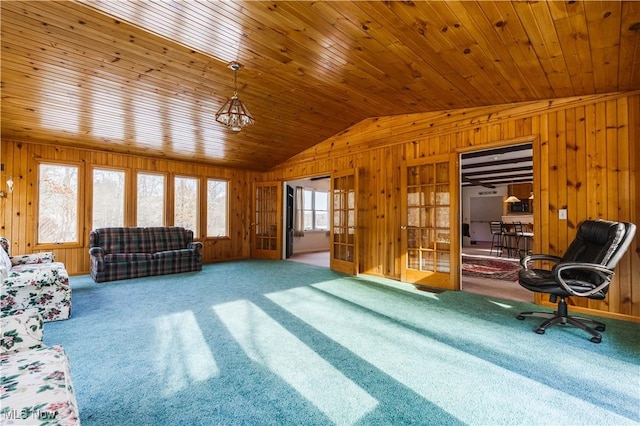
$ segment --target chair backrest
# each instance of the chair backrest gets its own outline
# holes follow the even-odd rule
[[[562,258],[561,262],[579,262],[599,264],[613,270],[628,248],[635,233],[635,225],[630,223],[606,221],[607,220],[587,220],[582,223],[574,240],[570,245]]]
[[[492,234],[498,234],[502,233],[502,223],[499,221],[491,221],[490,224],[490,230]]]
[[[517,234],[522,235],[523,233],[523,226],[521,222],[513,222],[512,227],[513,225],[513,232]]]

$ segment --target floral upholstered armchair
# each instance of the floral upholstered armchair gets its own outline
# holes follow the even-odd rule
[[[2,372],[2,380],[0,384],[0,416],[2,424],[41,425],[80,425],[79,412],[72,381],[69,360],[61,346],[45,346],[42,341],[43,333],[43,322],[41,316],[33,312],[0,317],[0,368]]]
[[[9,244],[6,238],[0,236],[0,316],[7,316],[36,308],[45,321],[55,321],[69,318],[71,311],[71,289],[69,285],[69,278],[63,263],[55,261],[55,257],[52,252],[13,256],[9,256]]]

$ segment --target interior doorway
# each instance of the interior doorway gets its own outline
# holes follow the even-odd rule
[[[522,221],[533,227],[532,197],[533,193],[533,147],[531,142],[521,142],[488,149],[464,152],[460,154],[460,189],[461,221],[464,233],[461,242],[461,290],[506,299],[533,302],[533,293],[521,287],[517,282],[517,272],[520,268],[519,259],[522,252],[518,250],[506,251],[502,250],[502,244],[497,244],[491,231],[490,222]],[[511,195],[515,197],[517,191],[517,207],[512,207],[512,203],[507,201]]]
[[[331,216],[329,197],[331,180],[329,175],[302,178],[284,182],[285,200],[286,205],[284,207],[287,213],[284,219],[284,233],[285,247],[282,254],[283,259],[325,267],[329,267],[330,259],[329,220]],[[295,225],[301,220],[305,223],[302,227]],[[302,209],[298,204],[303,204]]]

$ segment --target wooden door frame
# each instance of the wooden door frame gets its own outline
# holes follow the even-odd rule
[[[541,184],[540,180],[541,176],[541,149],[538,135],[529,135],[523,137],[499,141],[478,146],[461,147],[455,150],[457,155],[458,187],[459,192],[458,199],[458,219],[462,224],[462,199],[462,184],[460,177],[462,172],[460,163],[462,154],[473,152],[483,151],[497,148],[530,143],[532,146],[532,164],[533,175],[532,190],[534,198],[533,201],[533,231],[534,235],[541,236],[541,190]],[[459,281],[458,289],[461,289],[462,241],[461,237],[457,247],[459,263]],[[532,249],[534,253],[538,253],[540,245],[540,238],[534,238]],[[542,299],[540,293],[535,293],[534,301],[539,304]]]

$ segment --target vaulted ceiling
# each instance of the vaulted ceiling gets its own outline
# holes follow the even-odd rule
[[[1,1],[2,11],[2,138],[195,161],[263,171],[367,118],[640,89],[640,2],[628,1],[428,1],[270,1],[24,1]],[[238,95],[256,118],[255,125],[235,134],[215,122],[215,113],[233,93],[233,73],[227,66],[234,60],[244,65],[238,74]]]

